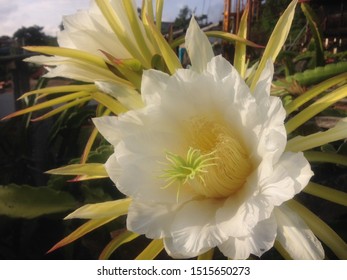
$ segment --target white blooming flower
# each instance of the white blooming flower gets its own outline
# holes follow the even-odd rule
[[[88,10],[82,10],[72,15],[63,16],[63,22],[64,30],[58,33],[57,39],[60,48],[64,50],[64,53],[50,49],[38,47],[28,47],[27,49],[33,51],[37,51],[48,54],[58,54],[54,56],[34,56],[26,59],[26,61],[47,66],[49,71],[45,76],[49,78],[58,77],[63,77],[86,82],[93,82],[97,80],[105,80],[112,81],[116,79],[114,73],[107,68],[105,63],[101,63],[94,65],[90,61],[91,59],[95,60],[108,61],[105,56],[105,53],[119,60],[135,59],[144,66],[149,67],[151,59],[155,52],[154,48],[147,35],[143,24],[137,16],[135,1],[96,0],[91,2],[90,6]],[[129,14],[135,14],[136,16],[129,20]],[[137,26],[136,33],[134,31],[133,26]]]
[[[181,69],[171,76],[157,70],[149,70],[144,72],[141,88],[144,108],[129,111],[117,117],[105,117],[94,119],[95,124],[104,137],[115,147],[115,151],[106,164],[107,172],[119,190],[132,199],[127,218],[127,229],[154,239],[163,239],[166,251],[175,258],[188,258],[197,256],[217,246],[225,256],[235,259],[246,259],[251,253],[259,257],[273,246],[278,232],[283,247],[296,246],[298,253],[291,249],[295,258],[323,258],[323,253],[320,243],[307,227],[300,227],[304,223],[297,215],[281,205],[303,189],[313,174],[307,161],[301,153],[284,152],[287,140],[284,124],[285,113],[280,99],[269,95],[274,66],[269,61],[253,93],[230,63],[220,56],[214,57],[208,41],[193,19],[187,32],[186,43],[192,63],[192,69]],[[295,240],[304,241],[307,254],[303,254]],[[307,232],[310,232],[310,239],[306,241]],[[289,226],[297,227],[294,231]]]

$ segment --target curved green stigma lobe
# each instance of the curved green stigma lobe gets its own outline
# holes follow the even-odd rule
[[[186,158],[184,158],[176,154],[170,152],[166,152],[166,159],[169,161],[170,169],[162,170],[166,173],[162,175],[161,174],[160,178],[165,178],[168,183],[162,188],[166,188],[173,183],[178,181],[181,184],[185,184],[189,180],[193,180],[198,177],[204,185],[204,179],[202,175],[208,172],[206,167],[212,166],[217,164],[212,162],[217,158],[212,155],[216,152],[213,152],[206,154],[201,154],[201,151],[198,149],[189,148],[187,153]]]

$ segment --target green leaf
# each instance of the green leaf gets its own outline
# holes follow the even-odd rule
[[[66,192],[59,191],[46,187],[33,187],[25,185],[20,186],[18,185],[12,184],[5,186],[0,186],[0,215],[4,215],[17,218],[25,218],[29,219],[49,214],[59,213],[75,209],[79,206],[73,196]]]

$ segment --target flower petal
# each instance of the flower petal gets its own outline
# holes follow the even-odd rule
[[[231,236],[227,241],[222,244],[218,246],[222,253],[226,256],[232,259],[244,259],[248,258],[251,253],[259,257],[265,252],[269,250],[273,246],[276,236],[276,221],[273,215],[267,219],[260,222],[254,227],[249,236],[236,238]]]
[[[263,196],[265,201],[275,206],[279,206],[284,202],[292,198],[306,186],[313,173],[308,162],[305,158],[302,153],[293,153],[287,152],[282,155],[279,161],[274,167],[272,176],[264,180],[260,188],[261,196]]]
[[[175,214],[175,210],[178,208],[179,204],[168,205],[170,204],[150,203],[143,203],[139,201],[133,201],[129,208],[127,222],[127,226],[128,230],[141,234],[145,234],[147,238],[155,239],[159,239],[163,238],[169,234],[169,229]]]
[[[160,94],[166,89],[167,85],[166,85],[168,80],[170,76],[167,74],[160,71],[154,70],[146,70],[148,71],[144,71],[142,78],[141,89],[142,98],[146,105],[153,104],[158,104],[160,101]]]
[[[95,84],[100,90],[110,95],[115,97],[118,100],[125,106],[130,109],[138,109],[143,107],[144,105],[142,101],[139,93],[135,90],[127,87],[123,87],[115,83],[103,81],[96,81]]]
[[[270,94],[270,90],[273,77],[274,69],[273,64],[271,60],[268,60],[262,73],[257,83],[254,91],[254,95],[260,104],[260,102],[259,101],[265,98],[268,98]]]
[[[121,138],[121,134],[119,130],[117,129],[118,123],[118,121],[116,117],[105,116],[103,117],[93,118],[93,122],[96,127],[98,130],[102,135],[110,144],[117,145],[119,142]]]
[[[207,200],[197,201],[199,200],[187,202],[180,210],[179,208],[170,228],[171,237],[165,238],[164,241],[165,247],[170,256],[177,258],[188,258],[197,256],[220,244],[226,240],[227,236],[216,226],[215,217],[216,208],[220,207],[220,202],[213,200]]]
[[[294,259],[324,259],[324,251],[322,246],[319,240],[315,236],[302,219],[293,211],[289,207],[282,205],[281,207],[276,207],[274,211],[276,218],[278,226],[277,239],[283,247],[290,255]]]
[[[199,27],[194,17],[192,17],[187,31],[185,40],[186,44],[187,51],[189,55],[192,65],[192,70],[196,72],[203,72],[206,68],[208,63],[214,56],[212,48],[210,43],[207,37]]]

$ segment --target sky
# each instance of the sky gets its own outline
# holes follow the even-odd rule
[[[87,9],[91,0],[0,0],[0,36],[5,35],[12,36],[15,31],[22,27],[29,27],[35,25],[44,27],[43,31],[48,35],[55,36],[59,29],[59,24],[61,23],[63,14],[64,15],[74,14],[77,10]],[[164,4],[163,21],[173,21],[178,14],[180,9],[186,5],[197,15],[208,14],[209,21],[216,22],[222,19],[222,15],[224,2],[223,0],[165,0]],[[140,7],[141,0],[136,0],[136,1]]]

